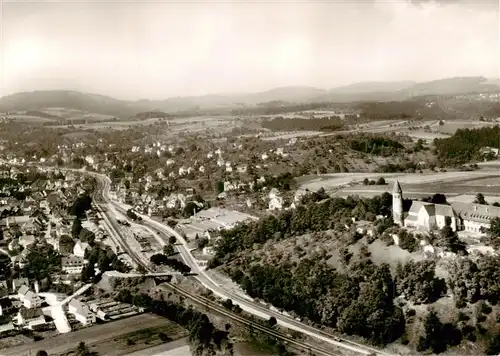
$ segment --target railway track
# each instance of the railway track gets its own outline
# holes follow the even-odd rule
[[[341,353],[334,353],[333,351],[325,350],[316,346],[299,341],[285,335],[273,329],[264,326],[256,322],[251,321],[230,312],[221,306],[205,298],[188,292],[165,281],[166,285],[180,295],[219,313],[229,318],[242,324],[253,328],[282,341],[297,349],[313,353],[319,356],[341,356]],[[120,236],[119,227],[114,225],[103,210],[101,204],[107,204],[102,194],[102,189],[99,189],[92,194],[92,199],[95,204],[96,210],[102,215],[105,222],[111,230],[115,232],[116,236]],[[114,236],[110,236],[115,244],[128,254],[133,261],[139,265],[143,266],[148,272],[154,272],[138,255],[140,254],[129,246],[124,239],[117,238]]]
[[[231,319],[252,328],[277,338],[298,349],[309,352],[313,352],[317,355],[330,356],[341,356],[342,354],[320,348],[316,346],[303,342],[297,340],[291,337],[285,335],[269,327],[267,327],[257,322],[252,321],[228,311],[223,307],[212,301],[206,298],[188,293],[182,289],[167,283],[169,288],[171,288],[179,294],[194,301]]]

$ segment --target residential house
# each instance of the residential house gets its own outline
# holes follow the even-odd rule
[[[275,188],[272,188],[268,196],[270,200],[268,206],[268,210],[281,210],[283,207],[283,199],[280,195],[279,191]]]
[[[71,255],[71,256],[62,257],[61,261],[62,269],[65,272],[69,274],[80,274],[83,269],[85,265],[85,260],[81,257]]]
[[[43,301],[38,295],[38,294],[30,290],[28,286],[24,285],[19,288],[19,289],[17,293],[19,300],[23,303],[24,307],[29,309],[33,308],[37,308],[41,306],[43,302]]]
[[[20,227],[25,225],[26,223],[30,223],[32,219],[29,215],[24,215],[22,216],[11,216],[7,217],[6,222],[6,226],[9,228],[16,226]]]
[[[19,237],[19,245],[26,249],[28,247],[34,244],[36,240],[36,239],[34,235],[23,235]]]
[[[18,291],[20,287],[29,285],[29,283],[28,279],[23,277],[24,278],[17,278],[12,280],[12,291],[14,292]]]
[[[87,305],[76,299],[72,299],[68,305],[68,309],[69,313],[74,315],[76,319],[84,325],[93,325],[96,321],[96,316],[90,309]]]
[[[41,309],[31,309],[21,308],[17,315],[17,321],[18,325],[23,326],[29,329],[33,329],[34,326],[46,324],[46,320]]]

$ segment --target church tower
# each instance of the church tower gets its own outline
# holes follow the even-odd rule
[[[402,226],[404,225],[403,218],[403,203],[402,190],[400,185],[397,179],[396,180],[394,184],[392,194],[393,198],[392,209],[393,220],[395,224]]]

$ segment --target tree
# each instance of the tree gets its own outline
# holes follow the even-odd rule
[[[142,274],[146,274],[147,272],[146,268],[142,265],[138,265],[137,270],[138,273]]]
[[[384,178],[382,177],[381,177],[377,180],[376,184],[379,185],[386,185],[386,182]]]
[[[169,236],[169,244],[174,245],[177,241],[176,237],[172,235],[173,236]]]
[[[38,352],[37,350],[36,356],[48,356],[48,353],[47,352],[43,350],[39,350]]]
[[[440,193],[437,193],[433,195],[430,202],[434,204],[448,204],[447,200],[445,195]]]
[[[446,350],[446,346],[441,338],[442,328],[443,330],[443,325],[438,316],[435,310],[432,309],[426,316],[424,320],[424,334],[420,337],[418,346],[417,347],[417,351],[421,352],[430,349],[435,353],[440,353]]]
[[[59,254],[55,251],[51,245],[45,242],[40,242],[29,247],[28,252],[26,255],[26,259],[27,263],[23,266],[22,272],[25,277],[39,281],[41,281],[59,272],[61,268],[61,259]]]
[[[437,300],[446,290],[446,284],[444,280],[435,276],[435,262],[428,260],[418,261],[414,262],[410,259],[406,264],[397,266],[396,277],[395,281],[398,294],[404,294],[407,299],[416,303],[431,303]]]
[[[488,205],[488,204],[485,200],[485,198],[483,194],[482,193],[478,193],[475,198],[474,203],[484,205]]]
[[[163,251],[164,255],[169,256],[173,255],[175,252],[174,248],[172,244],[167,244],[163,247]]]
[[[81,274],[81,279],[85,282],[91,281],[94,278],[95,274],[95,270],[94,265],[93,263],[89,263],[82,269]]]
[[[275,317],[273,316],[272,315],[268,321],[268,324],[272,327],[276,325],[277,323],[277,321]]]
[[[94,243],[95,239],[95,234],[91,231],[85,228],[82,228],[78,236],[81,241],[89,243],[91,245]]]
[[[458,239],[458,235],[449,225],[445,225],[441,230],[440,236],[441,238],[437,245],[444,247],[450,251],[454,253],[462,252],[460,253],[466,253],[466,245]]]
[[[500,354],[500,333],[496,333],[494,336],[489,339],[485,352],[486,355],[496,355]]]
[[[76,356],[98,356],[98,353],[96,352],[90,351],[86,344],[83,341],[79,343],[76,350]]]
[[[216,181],[216,190],[218,194],[219,192],[219,194],[223,192],[224,192],[224,183],[222,181],[218,181],[217,183]]]
[[[59,244],[59,250],[61,254],[69,254],[73,253],[73,249],[75,244],[74,240],[68,235],[63,235],[60,237]]]
[[[208,245],[209,241],[208,238],[205,237],[198,240],[198,249],[202,249],[201,250]]]
[[[82,227],[81,220],[77,217],[76,217],[73,222],[72,229],[72,235],[74,239],[78,238],[81,231],[82,231]]]
[[[78,197],[73,204],[70,209],[70,214],[75,216],[79,218],[83,218],[85,216],[85,212],[91,208],[92,201],[91,197],[87,194],[83,194]]]
[[[0,253],[0,279],[5,280],[9,277],[10,277],[11,271],[10,267],[11,263],[11,260],[9,256],[2,253],[1,255]]]

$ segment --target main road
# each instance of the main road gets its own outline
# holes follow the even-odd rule
[[[205,270],[199,266],[197,261],[191,253],[186,240],[175,230],[144,215],[141,215],[143,224],[153,230],[161,233],[167,236],[175,236],[179,243],[176,247],[185,263],[190,267],[192,272],[196,274],[194,277],[203,285],[217,296],[224,299],[230,299],[244,310],[249,313],[262,318],[268,319],[271,317],[275,317],[279,324],[287,328],[309,336],[330,344],[338,348],[365,355],[372,354],[384,356],[390,354],[366,345],[351,341],[328,333],[287,316],[264,307],[258,302],[254,301],[249,297],[246,298],[226,289],[215,281],[212,278]],[[126,211],[128,207],[113,200],[109,197],[111,180],[105,175],[93,172],[83,172],[95,177],[100,186],[98,190],[102,195],[103,201],[121,213],[126,216]]]

